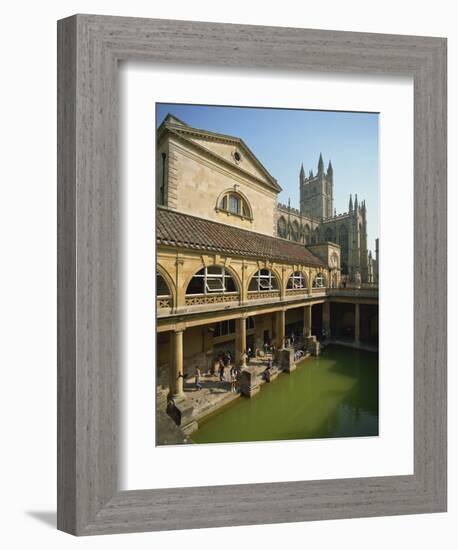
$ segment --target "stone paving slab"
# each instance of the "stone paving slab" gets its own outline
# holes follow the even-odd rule
[[[202,389],[198,391],[195,385],[195,374],[188,376],[184,381],[184,389],[186,398],[194,406],[194,417],[198,421],[223,406],[240,397],[239,391],[233,392],[230,391],[230,367],[225,369],[226,373],[226,381],[219,381],[219,375],[201,374],[201,381]],[[269,355],[264,358],[253,358],[246,368],[256,374],[257,383],[261,385],[265,383],[261,375],[267,366]],[[272,370],[275,375],[282,371],[274,364]]]

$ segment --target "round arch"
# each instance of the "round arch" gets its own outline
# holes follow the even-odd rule
[[[250,275],[247,279],[247,292],[269,290],[281,290],[281,283],[282,279],[276,270],[272,268],[256,268]],[[259,274],[257,278],[258,283],[256,289],[250,288],[253,279]],[[275,280],[276,286],[276,288],[268,288],[275,285],[272,285],[272,279]],[[265,287],[263,288],[263,284]]]
[[[156,273],[161,276],[168,288],[170,293],[170,297],[172,302],[172,307],[176,302],[176,286],[172,278],[164,267],[160,264],[156,262]]]
[[[326,272],[322,271],[319,271],[314,275],[312,283],[312,288],[324,288],[328,286],[327,282],[328,278]]]
[[[292,290],[303,289],[307,290],[308,286],[308,275],[302,270],[297,270],[295,271],[291,271],[286,279],[286,290]],[[301,282],[301,276],[302,276],[303,281]],[[300,286],[301,283],[303,286]]]
[[[217,197],[215,209],[218,211],[228,212],[232,214],[238,215],[249,220],[253,220],[253,213],[251,205],[248,199],[244,193],[234,187],[230,187],[221,192]],[[229,197],[231,196],[237,197],[241,200],[240,205],[241,212],[231,211],[229,203]],[[226,198],[226,203],[223,202]]]
[[[185,295],[187,295],[187,291],[190,284],[193,278],[200,272],[205,269],[214,267],[221,268],[233,279],[236,290],[234,291],[240,294],[242,286],[240,277],[236,271],[229,266],[226,266],[222,264],[210,264],[206,266],[202,265],[187,278],[183,287],[184,287]]]

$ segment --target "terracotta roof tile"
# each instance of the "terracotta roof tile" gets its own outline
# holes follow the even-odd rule
[[[237,256],[311,266],[326,266],[321,260],[301,244],[253,232],[227,225],[158,207],[156,217],[156,236],[158,245],[176,246],[216,253],[222,253]]]

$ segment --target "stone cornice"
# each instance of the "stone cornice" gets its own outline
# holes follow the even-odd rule
[[[193,128],[168,123],[159,129],[157,138],[158,144],[167,132],[179,137],[195,147],[217,159],[225,164],[235,168],[244,174],[250,176],[278,193],[282,191],[282,188],[266,169],[242,139]],[[189,136],[199,137],[211,141],[236,145],[243,148],[248,157],[265,176],[266,180],[257,177],[253,174],[244,169],[239,165],[233,164],[223,157],[188,138]]]

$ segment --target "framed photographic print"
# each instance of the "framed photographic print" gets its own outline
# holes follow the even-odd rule
[[[80,15],[59,21],[58,192],[59,396],[58,529],[81,535],[446,511],[446,40],[439,38],[399,36]]]

